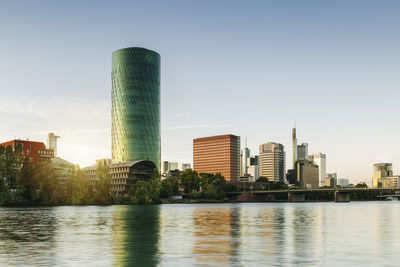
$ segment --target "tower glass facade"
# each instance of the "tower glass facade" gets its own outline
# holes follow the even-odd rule
[[[132,47],[118,50],[113,52],[112,57],[112,162],[115,163],[139,160],[151,160],[160,171],[161,151],[160,124],[160,55],[153,51],[142,48]]]

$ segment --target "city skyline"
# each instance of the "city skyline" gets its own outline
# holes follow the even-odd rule
[[[309,154],[320,153],[327,154],[327,172],[338,172],[338,178],[349,178],[352,183],[362,181],[371,182],[373,162],[392,162],[394,171],[400,168],[400,153],[396,148],[397,136],[396,115],[399,110],[395,102],[399,80],[395,72],[399,68],[398,51],[399,3],[388,1],[385,6],[366,1],[360,6],[356,2],[291,4],[291,8],[278,3],[254,1],[251,6],[234,2],[229,6],[219,3],[199,3],[189,6],[182,2],[165,3],[159,2],[153,15],[155,4],[142,2],[131,4],[124,2],[124,8],[99,1],[92,14],[86,14],[92,4],[76,2],[54,5],[44,1],[36,3],[25,2],[25,8],[6,0],[0,13],[3,39],[0,45],[2,79],[0,83],[3,95],[0,101],[1,141],[17,138],[44,141],[48,133],[53,132],[61,137],[58,141],[58,154],[67,160],[87,167],[99,158],[111,157],[111,52],[117,49],[133,46],[142,46],[159,52],[162,58],[161,101],[162,160],[192,163],[192,140],[198,137],[231,133],[247,139],[251,154],[257,154],[259,144],[270,142],[282,143],[286,148],[286,170],[291,166],[291,142],[290,129],[297,120],[297,139],[309,143]],[[219,12],[227,8],[229,12]]]

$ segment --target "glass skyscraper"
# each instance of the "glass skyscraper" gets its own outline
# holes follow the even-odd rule
[[[160,171],[161,150],[160,125],[160,55],[153,51],[143,48],[133,47],[118,50],[113,52],[112,57],[112,162],[114,163],[138,160],[152,160]]]

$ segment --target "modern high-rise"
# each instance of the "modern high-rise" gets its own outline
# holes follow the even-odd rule
[[[319,168],[319,186],[321,187],[325,185],[326,171],[326,154],[318,153],[317,154],[313,154],[311,158],[315,165],[316,164]]]
[[[248,165],[247,163],[250,156],[250,151],[247,147],[247,144],[245,144],[245,146],[242,151],[241,156],[241,176],[248,174]]]
[[[215,136],[193,139],[193,169],[199,173],[221,173],[227,181],[238,181],[240,174],[240,137],[234,135],[229,134],[225,135]]]
[[[295,169],[291,170],[288,171],[287,178],[289,184],[292,184],[298,186],[302,186],[306,188],[315,188],[319,186],[319,175],[318,166],[311,161],[309,160],[303,159],[299,159],[296,163]]]
[[[308,159],[308,143],[303,143],[299,145],[297,145],[297,160],[303,160]]]
[[[178,170],[178,162],[175,162],[163,161],[161,170],[162,174],[164,174],[170,171],[171,170]]]
[[[160,170],[161,152],[160,123],[160,55],[154,51],[143,48],[134,47],[117,50],[113,52],[112,57],[112,163],[143,160],[149,160],[153,162],[158,170]]]
[[[375,188],[382,188],[383,186],[384,181],[383,180],[388,177],[392,177],[393,175],[392,167],[392,163],[378,163],[374,164],[374,169],[372,187]]]
[[[295,168],[296,162],[298,158],[297,157],[297,141],[296,132],[296,128],[292,128],[292,165],[294,170]]]
[[[59,136],[54,135],[54,133],[50,133],[48,134],[47,143],[47,149],[52,149],[54,152],[54,157],[57,157],[57,139],[61,137]]]
[[[265,177],[270,181],[280,182],[284,182],[285,172],[285,155],[284,146],[281,144],[272,142],[268,142],[270,143],[263,144],[259,146],[259,175]]]

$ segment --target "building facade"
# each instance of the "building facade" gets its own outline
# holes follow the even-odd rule
[[[318,153],[317,154],[313,154],[311,157],[314,164],[316,164],[319,168],[319,186],[321,187],[325,185],[326,171],[326,154]]]
[[[24,157],[28,163],[36,164],[36,163],[44,161],[50,162],[51,160],[54,156],[54,151],[51,149],[47,149],[44,143],[42,142],[31,141],[27,140],[22,140],[17,139],[2,143],[0,145],[6,148],[11,145],[12,150],[15,151],[15,150],[19,145],[22,149],[22,157]]]
[[[289,184],[292,184],[297,186],[301,186],[307,188],[317,188],[319,185],[319,170],[318,166],[311,161],[309,160],[304,159],[300,159],[296,162],[295,169],[289,170],[288,171],[287,176],[286,176]]]
[[[294,170],[295,168],[295,167],[297,159],[297,141],[296,132],[296,128],[292,128],[292,166]]]
[[[299,160],[303,160],[308,159],[308,143],[303,143],[299,145],[297,145],[297,159]]]
[[[155,171],[156,167],[153,161],[147,160],[140,160],[138,161],[134,161],[118,163],[114,163],[110,165],[111,186],[111,190],[118,196],[128,196],[129,194],[130,187],[139,180],[146,180],[150,179],[151,175]]]
[[[384,183],[384,179],[388,177],[392,177],[393,176],[392,163],[375,163],[374,166],[373,178],[372,185],[373,188],[382,188]]]
[[[247,147],[247,144],[243,149],[241,155],[241,176],[245,176],[243,175],[248,174],[248,160],[250,156],[250,151]]]
[[[61,185],[66,185],[66,181],[71,178],[72,173],[75,169],[75,165],[74,164],[63,159],[59,157],[55,157],[51,159],[51,161],[52,165],[56,173],[58,182]]]
[[[193,169],[199,173],[221,173],[227,181],[238,181],[240,174],[240,138],[241,137],[230,134],[226,135],[215,136],[193,139]]]
[[[160,171],[161,153],[160,120],[160,55],[153,51],[142,48],[134,47],[117,50],[113,52],[112,57],[112,162],[116,163],[141,160],[150,160],[154,162],[157,167]]]
[[[259,175],[265,177],[270,181],[280,182],[284,182],[285,174],[285,155],[284,146],[281,144],[272,142],[268,142],[270,143],[263,144],[259,146]]]
[[[336,186],[338,181],[337,180],[337,173],[329,173],[326,175],[325,182],[325,186],[335,187]]]

